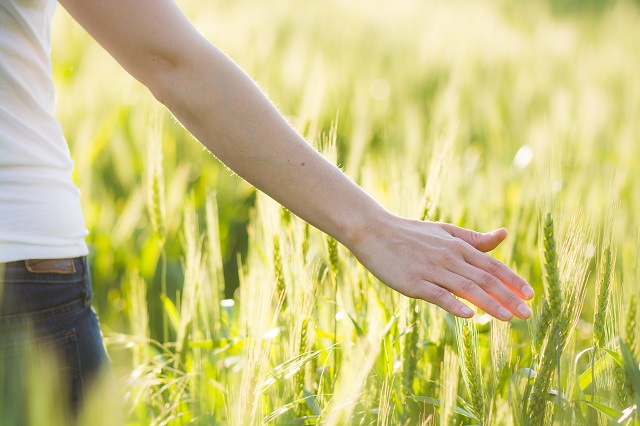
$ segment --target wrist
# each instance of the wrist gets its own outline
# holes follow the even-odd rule
[[[368,245],[370,240],[378,237],[384,230],[389,228],[395,216],[381,206],[376,202],[369,208],[360,210],[358,215],[352,219],[343,223],[343,229],[344,241],[340,241],[343,245],[353,253],[356,254],[363,245]]]

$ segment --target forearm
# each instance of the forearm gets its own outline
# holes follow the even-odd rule
[[[389,216],[374,200],[361,190],[338,169],[325,160],[295,132],[251,80],[228,58],[199,34],[171,0],[59,0],[65,7],[118,61],[130,73],[149,88],[156,97],[167,106],[180,122],[217,157],[235,172],[310,223],[331,235],[350,248],[362,233],[362,229]]]
[[[255,84],[231,60],[204,40],[196,50],[198,54],[187,58],[177,67],[164,75],[151,89],[157,98],[164,103],[183,125],[218,158],[239,175],[311,224],[332,236],[348,247],[375,221],[383,221],[388,214],[381,206],[313,148],[292,128]]]

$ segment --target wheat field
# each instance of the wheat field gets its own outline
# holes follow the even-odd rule
[[[531,320],[502,323],[479,311],[472,320],[460,320],[425,302],[411,300],[382,285],[341,246],[245,183],[201,147],[141,85],[133,80],[59,8],[54,21],[54,74],[58,90],[57,111],[75,162],[74,177],[81,190],[91,256],[95,308],[100,317],[120,397],[104,382],[91,390],[86,408],[75,422],[88,425],[264,425],[268,424],[377,425],[639,425],[640,383],[640,261],[640,73],[640,7],[632,1],[576,1],[434,0],[221,1],[179,0],[179,4],[201,32],[248,72],[299,132],[390,211],[412,218],[444,221],[485,232],[506,225],[510,237],[492,253],[531,283],[536,291]],[[55,403],[55,384],[34,379],[29,425],[72,425]]]

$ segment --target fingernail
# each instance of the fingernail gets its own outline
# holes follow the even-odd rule
[[[506,320],[510,320],[512,318],[512,314],[506,309],[502,307],[500,309],[499,307],[498,313],[500,317]]]
[[[474,313],[473,310],[466,306],[463,306],[461,309],[462,314],[466,317],[470,317],[473,316]]]
[[[520,305],[518,309],[518,313],[520,313],[522,317],[528,318],[529,317],[532,315],[532,311],[531,310],[527,305],[523,304],[521,305]]]
[[[524,298],[531,299],[535,294],[535,293],[532,287],[528,286],[524,286],[522,290],[522,294],[526,297]]]

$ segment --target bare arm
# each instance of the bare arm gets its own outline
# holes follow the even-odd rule
[[[529,318],[530,312],[521,299],[534,296],[527,283],[504,265],[484,253],[498,246],[506,236],[506,230],[500,229],[491,234],[481,234],[447,224],[413,221],[392,215],[317,152],[296,133],[249,77],[227,57],[198,33],[171,0],[59,0],[75,19],[130,73],[149,88],[156,98],[166,106],[194,136],[231,169],[305,220],[340,241],[381,281],[403,294],[433,303],[458,316],[469,317],[473,314],[450,293],[463,297],[497,318],[509,321],[513,314],[521,318]]]

